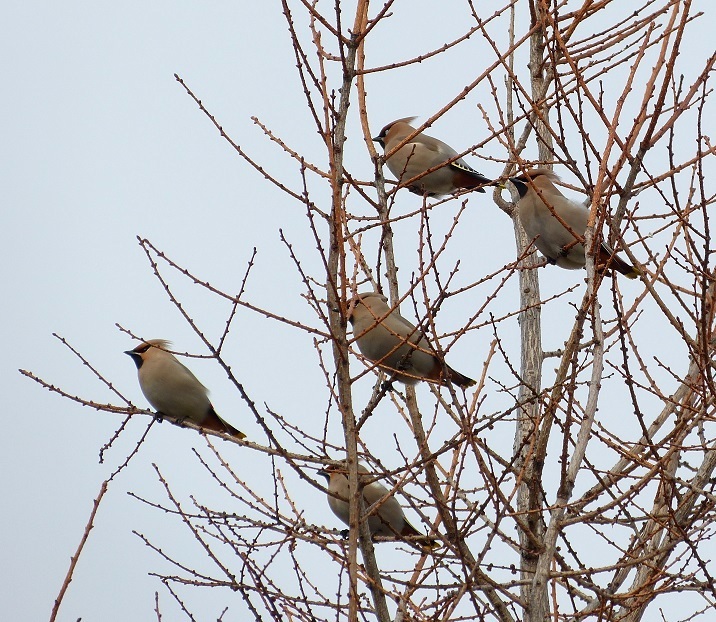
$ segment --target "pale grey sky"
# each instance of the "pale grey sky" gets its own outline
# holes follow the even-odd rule
[[[146,337],[171,339],[178,350],[200,351],[200,343],[159,286],[135,237],[145,236],[179,262],[226,291],[237,291],[255,245],[259,252],[247,292],[252,302],[313,326],[318,321],[300,296],[304,290],[277,231],[281,227],[311,273],[320,276],[320,264],[302,207],[266,183],[235,154],[172,76],[178,72],[236,141],[276,176],[298,186],[297,168],[249,119],[256,115],[292,147],[324,166],[326,155],[305,106],[279,2],[53,2],[32,0],[5,3],[0,31],[3,91],[1,200],[5,293],[2,315],[5,349],[0,377],[10,399],[0,450],[3,460],[3,517],[0,524],[2,618],[10,620],[46,620],[101,484],[141,436],[148,419],[134,420],[101,465],[97,454],[122,419],[60,399],[16,372],[26,368],[71,393],[100,401],[118,402],[52,335],[53,331],[66,338],[137,405],[145,407],[132,362],[123,354],[134,342],[115,328],[116,322]],[[183,555],[190,564],[203,564],[202,553],[177,522],[127,496],[127,490],[153,500],[164,499],[152,463],[187,497],[208,482],[191,453],[205,444],[198,435],[167,424],[153,428],[140,454],[110,487],[62,607],[59,620],[151,620],[156,589],[168,619],[180,619],[159,582],[147,573],[168,569],[131,531],[137,531]],[[328,398],[310,336],[240,309],[225,350],[234,370],[260,407],[265,404],[320,436]],[[375,132],[396,117],[433,114],[495,58],[477,34],[461,48],[461,59],[436,59],[396,73],[368,77],[369,113]],[[514,259],[512,225],[486,195],[473,197],[443,265],[462,259],[461,283],[494,271]],[[397,3],[393,20],[376,33],[368,64],[383,64],[438,46],[463,31],[467,9],[457,2],[426,29],[422,16],[435,11],[435,2]],[[494,109],[485,83],[430,130],[459,149],[489,135],[476,103]],[[257,442],[265,441],[220,368],[204,360],[187,363],[211,390],[215,409]],[[179,295],[211,338],[220,335],[230,307],[197,287],[174,278]],[[228,604],[227,620],[245,620],[241,597],[216,590],[190,590],[188,600],[207,619],[215,619]],[[479,375],[492,332],[487,328],[461,340],[450,352],[449,363],[469,375]],[[270,495],[267,459],[231,445],[223,453],[259,489]],[[469,293],[439,314],[440,329],[453,331],[484,299],[492,285]],[[567,336],[562,330],[581,291],[554,304],[555,312],[545,320],[545,349],[560,347]],[[416,264],[416,223],[405,222],[395,227],[403,287]],[[385,420],[369,422],[364,433],[388,465],[398,459],[382,431],[386,426],[405,427],[394,412],[386,411]],[[351,120],[348,158],[351,168],[369,180],[372,169],[354,114]],[[306,520],[339,527],[320,494],[306,488]],[[584,278],[555,268],[542,275],[543,298]],[[701,19],[684,51],[701,60],[714,40]],[[513,279],[493,306],[495,315],[515,309],[518,298]],[[501,328],[507,350],[518,353],[518,326],[514,319]],[[233,511],[225,495],[210,488],[200,490],[202,500]],[[468,156],[469,163],[488,176],[500,173],[500,164]],[[443,231],[460,206],[454,201],[433,221]],[[405,191],[398,201],[406,212],[420,203]],[[667,339],[653,345],[653,353],[668,355],[670,344]],[[622,288],[632,298],[642,289],[629,283]],[[331,439],[340,439],[339,420],[332,421]],[[498,145],[484,154],[505,158]],[[360,390],[367,395],[373,378],[365,378]],[[510,435],[493,442],[511,447]],[[484,2],[490,12],[503,3]],[[418,30],[427,41],[409,36]]]

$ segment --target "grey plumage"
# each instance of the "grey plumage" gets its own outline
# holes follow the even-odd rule
[[[124,353],[131,357],[137,366],[140,387],[147,400],[159,415],[170,417],[180,424],[187,419],[198,425],[211,430],[227,433],[239,438],[245,438],[245,435],[221,419],[215,411],[208,397],[208,391],[187,367],[182,364],[174,355],[166,351],[171,343],[160,339],[146,340],[133,349]]]
[[[392,374],[400,381],[406,384],[414,384],[421,380],[440,383],[450,382],[464,388],[474,385],[475,381],[451,368],[440,360],[425,336],[395,310],[391,310],[386,297],[376,292],[361,293],[355,298],[353,310],[349,318],[359,350],[368,359]]]
[[[463,159],[459,158],[412,182],[413,178],[456,157],[459,153],[444,142],[420,132],[386,159],[386,164],[395,177],[402,182],[407,183],[410,191],[419,194],[429,196],[441,196],[453,193],[464,188],[473,188],[480,192],[484,192],[483,186],[493,184],[491,180],[469,166]],[[393,122],[385,126],[373,140],[381,145],[386,155],[416,130],[409,123],[417,117],[407,117]]]
[[[535,247],[551,262],[565,269],[576,269],[583,268],[586,262],[584,246],[581,241],[586,231],[589,217],[589,210],[584,204],[573,201],[564,196],[553,182],[559,178],[553,171],[542,168],[530,170],[520,176],[509,178],[515,185],[520,195],[517,208],[520,221],[528,237],[534,240]],[[640,270],[619,258],[609,246],[602,242],[597,260],[599,266],[615,270],[632,279],[641,274]]]
[[[414,539],[420,544],[431,547],[435,546],[435,540],[424,535],[409,523],[398,501],[388,488],[376,481],[371,481],[373,477],[364,466],[358,465],[359,477],[363,486],[362,491],[370,533],[374,536],[397,537],[408,537]],[[329,506],[333,512],[344,524],[349,525],[349,504],[350,492],[347,467],[345,463],[337,465],[331,465],[317,472],[327,479],[329,492],[328,499]]]

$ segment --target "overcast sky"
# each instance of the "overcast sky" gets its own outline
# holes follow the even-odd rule
[[[0,378],[10,399],[0,445],[4,472],[0,548],[2,552],[0,609],[7,620],[46,620],[103,480],[120,464],[146,428],[148,418],[133,421],[101,465],[97,454],[119,425],[121,417],[84,408],[51,394],[17,372],[26,368],[71,393],[102,402],[118,402],[51,333],[65,337],[138,406],[146,407],[132,362],[122,353],[134,344],[114,326],[116,322],[145,337],[171,339],[178,350],[203,353],[200,342],[161,289],[135,237],[145,237],[201,277],[230,292],[237,292],[254,247],[259,251],[248,289],[250,301],[307,324],[318,325],[278,232],[281,227],[311,273],[320,277],[320,264],[302,207],[266,183],[234,153],[172,76],[178,72],[235,140],[270,171],[298,187],[297,167],[250,120],[255,115],[294,148],[325,167],[326,155],[303,103],[285,23],[278,2],[50,2],[6,2],[0,29],[3,87],[1,196],[5,294],[1,312],[5,347]],[[153,462],[182,493],[193,494],[197,466],[190,449],[205,446],[199,435],[167,424],[153,428],[139,455],[111,485],[63,605],[59,620],[152,620],[155,590],[159,590],[163,612],[175,611],[158,581],[147,574],[167,567],[131,531],[144,532],[159,543],[180,548],[189,561],[202,555],[178,524],[126,495],[129,490],[151,499],[163,499]],[[265,404],[320,436],[328,397],[310,336],[241,309],[225,349],[233,368],[259,405]],[[437,60],[368,80],[369,112],[374,132],[397,117],[433,114],[495,58],[477,35],[462,47],[463,62]],[[495,270],[515,259],[511,222],[484,195],[474,198],[443,264],[462,259],[464,283]],[[463,32],[467,9],[453,7],[427,30],[423,18],[441,2],[398,2],[391,25],[399,33],[376,32],[369,65],[398,60],[440,45]],[[265,440],[218,365],[193,359],[188,364],[211,391],[216,411],[259,443]],[[430,131],[460,149],[489,134],[476,103],[491,107],[488,85],[483,85]],[[176,278],[178,293],[211,339],[220,336],[230,307],[198,288]],[[470,376],[480,375],[491,330],[462,339],[451,351],[450,364]],[[210,620],[231,604],[226,620],[243,620],[243,604],[216,590],[194,591],[192,604]],[[395,226],[403,288],[416,264],[415,223]],[[359,131],[356,108],[349,124],[349,166],[366,180],[373,168]],[[441,330],[455,330],[490,290],[483,287],[440,312]],[[223,452],[260,489],[265,483],[264,459],[232,445]],[[305,492],[307,520],[338,527],[317,491]],[[703,18],[684,49],[699,60],[706,55],[700,47],[714,39]],[[566,338],[559,314],[545,320],[545,349],[558,348]],[[554,268],[543,279],[543,297],[580,280]],[[514,310],[518,300],[514,278],[493,308],[496,314]],[[381,426],[401,423],[395,415],[365,427],[379,454]],[[515,321],[504,329],[505,347],[516,355],[519,335]],[[501,164],[470,157],[469,162],[488,176],[499,174]],[[455,200],[435,227],[447,228],[459,206]],[[405,211],[419,206],[419,199],[403,192]],[[216,490],[204,492],[217,506],[227,500]],[[330,436],[341,439],[340,420],[332,420]],[[569,316],[568,301],[580,299],[581,292],[556,307]],[[382,456],[389,465],[397,459],[387,446]],[[623,287],[632,298],[641,290],[629,284]],[[502,3],[484,2],[491,11]],[[408,35],[425,32],[423,41]]]

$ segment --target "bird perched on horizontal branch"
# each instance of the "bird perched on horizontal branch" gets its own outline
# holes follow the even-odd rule
[[[400,537],[408,538],[421,545],[431,548],[436,547],[436,540],[430,538],[419,531],[409,523],[398,501],[390,490],[377,481],[371,481],[373,477],[364,466],[359,464],[358,468],[359,476],[363,485],[362,492],[370,532],[373,536]],[[328,504],[335,515],[346,525],[350,524],[349,506],[350,492],[347,465],[343,462],[318,471],[318,474],[326,478],[328,482]]]
[[[387,304],[387,298],[378,292],[369,292],[357,295],[351,303],[353,308],[349,318],[358,348],[365,357],[393,375],[399,381],[411,385],[421,380],[444,384],[451,382],[459,387],[466,388],[474,385],[475,381],[451,368],[440,359],[421,331],[409,322]]]
[[[394,148],[404,142],[416,129],[409,124],[417,117],[408,117],[394,121],[383,128],[378,136],[372,139],[383,147],[386,157],[386,163],[390,171],[415,194],[436,197],[452,194],[462,189],[475,189],[479,192],[484,192],[483,186],[495,183],[472,168],[461,158],[457,158],[458,152],[445,143],[423,133],[419,133],[391,154]],[[432,169],[436,169],[429,173],[422,175]]]
[[[549,262],[566,269],[582,269],[586,264],[585,251],[583,243],[590,211],[584,204],[571,200],[562,194],[553,182],[560,179],[552,170],[537,167],[509,180],[515,184],[520,196],[517,206],[517,211],[522,225],[528,237],[534,240],[535,247],[547,258]],[[641,274],[641,270],[618,257],[608,244],[602,242],[596,261],[600,270],[614,269],[632,280]]]
[[[174,420],[179,424],[188,420],[206,429],[227,433],[241,440],[246,436],[219,417],[208,398],[208,391],[187,367],[182,364],[174,355],[167,351],[171,344],[165,340],[153,338],[124,353],[130,356],[137,366],[139,383],[143,394],[160,417],[164,416]]]

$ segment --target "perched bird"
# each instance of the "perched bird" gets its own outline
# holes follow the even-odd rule
[[[447,144],[420,132],[386,159],[386,163],[391,172],[401,181],[409,182],[408,189],[415,194],[437,197],[453,193],[461,189],[475,189],[479,192],[484,192],[483,186],[492,184],[492,181],[472,168],[461,158],[456,159],[438,169],[411,182],[412,179],[435,167],[439,167],[457,156],[457,152]],[[408,117],[393,122],[385,126],[377,137],[371,139],[380,144],[387,154],[416,130],[409,123],[417,117]]]
[[[137,367],[140,387],[147,400],[160,416],[164,415],[175,420],[180,424],[187,419],[200,426],[215,431],[224,432],[243,440],[245,435],[221,419],[215,411],[208,397],[208,391],[187,367],[182,364],[177,358],[166,350],[171,345],[167,340],[155,339],[143,342],[132,350],[124,352],[133,359]]]
[[[588,224],[589,210],[584,204],[578,203],[565,197],[552,182],[560,178],[550,170],[542,168],[530,170],[519,176],[509,178],[515,184],[520,196],[517,207],[521,223],[528,237],[534,239],[535,246],[550,262],[566,269],[582,269],[586,264],[584,244],[577,237],[583,238]],[[602,242],[597,261],[600,268],[614,269],[632,280],[641,274],[640,270],[619,258],[609,246]],[[551,209],[568,225],[569,229],[552,213]]]
[[[412,538],[420,544],[432,548],[436,546],[436,541],[424,535],[408,522],[398,501],[386,487],[376,481],[371,481],[373,477],[364,466],[359,464],[358,469],[362,483],[369,482],[364,484],[362,491],[370,533],[374,536],[385,536],[394,538],[402,536]],[[339,465],[331,465],[317,472],[327,479],[329,492],[328,499],[329,506],[335,515],[345,524],[349,526],[349,499],[350,491],[346,463]]]
[[[354,306],[348,319],[352,325],[354,337],[361,353],[368,359],[387,371],[392,372],[395,378],[404,383],[411,385],[423,380],[444,384],[450,382],[464,389],[475,384],[474,380],[456,371],[440,360],[422,332],[400,315],[397,310],[391,310],[386,297],[376,292],[358,294],[352,303]]]

